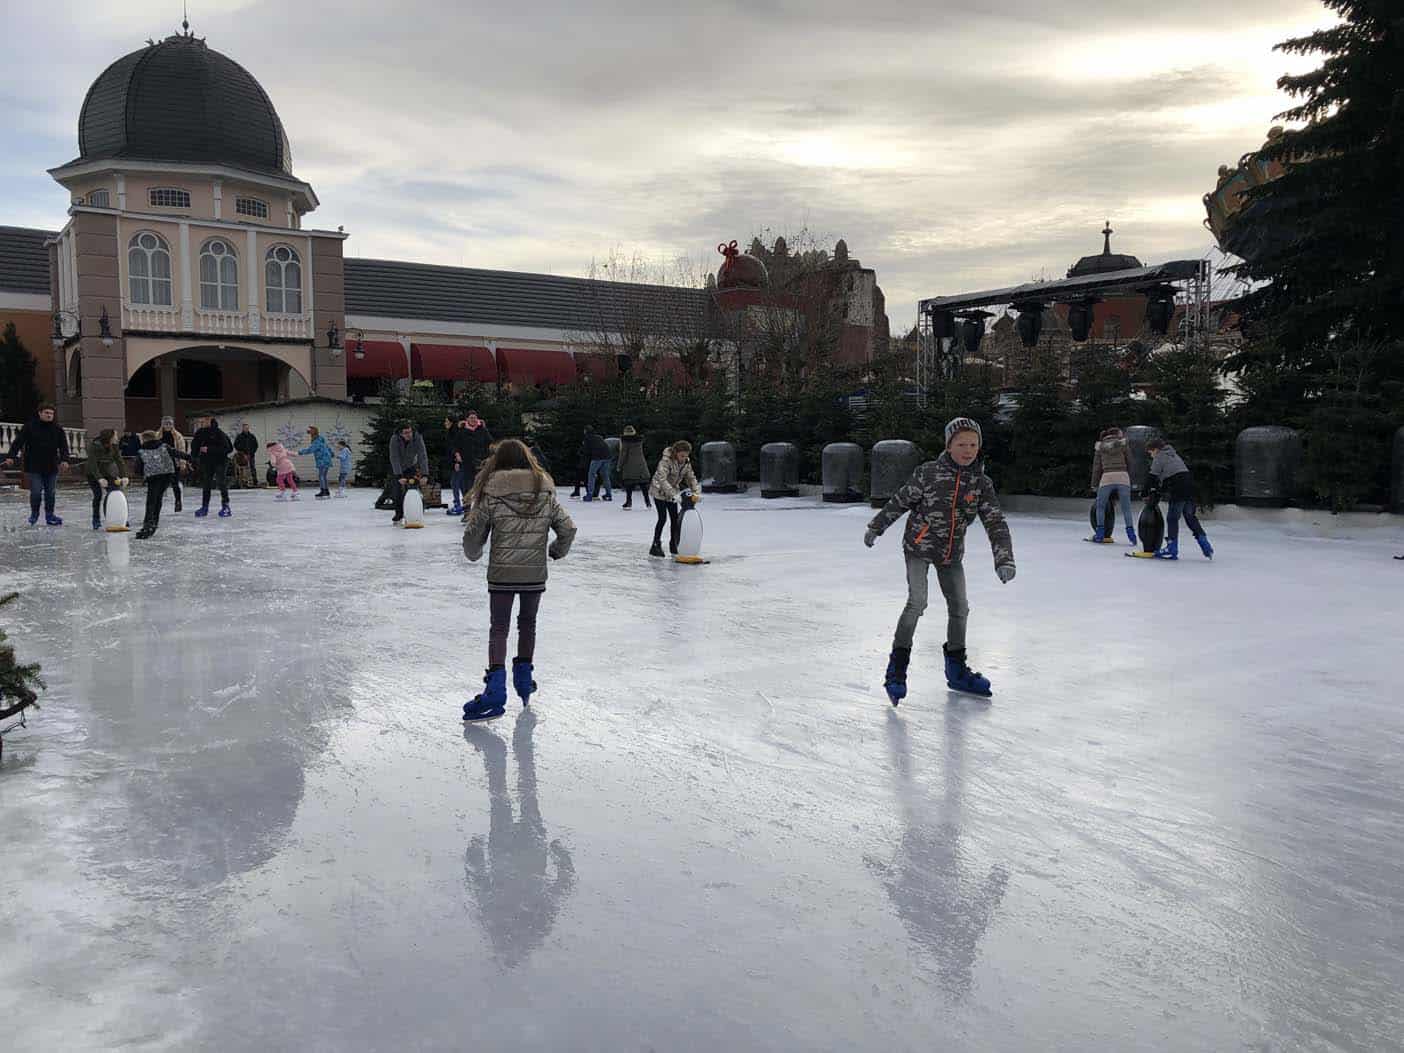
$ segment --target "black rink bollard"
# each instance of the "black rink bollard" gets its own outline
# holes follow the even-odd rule
[[[761,497],[766,498],[790,497],[798,495],[799,465],[799,450],[795,444],[786,442],[764,444],[760,452],[760,475]]]
[[[1297,476],[1302,454],[1301,438],[1296,430],[1282,426],[1261,426],[1244,429],[1237,438],[1235,449],[1235,467],[1237,499],[1240,504],[1252,506],[1284,507],[1295,493]]]
[[[702,444],[700,452],[701,474],[700,482],[704,493],[736,493],[738,488],[737,483],[736,453],[733,445],[726,441],[714,441]]]
[[[1391,511],[1398,514],[1404,514],[1404,427],[1400,427],[1395,433],[1393,439],[1391,481]]]
[[[822,467],[823,501],[830,503],[852,503],[862,501],[861,483],[864,463],[862,448],[853,443],[839,442],[826,445],[822,452]]]
[[[915,444],[907,440],[884,440],[875,444],[871,452],[871,503],[873,507],[882,507],[898,488],[905,483],[922,460],[922,454]]]
[[[1124,431],[1128,446],[1128,464],[1132,488],[1136,492],[1144,492],[1148,483],[1151,458],[1147,450],[1147,445],[1151,439],[1161,437],[1159,430],[1148,426],[1131,426]]]

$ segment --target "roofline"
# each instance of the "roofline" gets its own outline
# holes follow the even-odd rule
[[[303,195],[309,205],[303,212],[310,212],[319,207],[320,202],[310,184],[289,175],[280,175],[230,165],[120,158],[86,159],[80,157],[60,166],[47,170],[49,175],[62,184],[65,180],[98,173],[121,171],[170,172],[209,175],[245,181],[291,191]]]
[[[465,267],[412,261],[353,256],[345,256],[344,262],[379,264],[427,269],[459,274],[463,273],[512,277],[526,277],[552,279],[580,283],[593,287],[612,286],[630,289],[651,289],[675,293],[689,293],[704,294],[708,292],[707,287],[700,287],[637,282],[625,282],[617,280],[538,272]]]
[[[1011,304],[1020,301],[1050,303],[1096,293],[1124,289],[1133,291],[1141,287],[1191,279],[1200,274],[1206,262],[1200,259],[1170,261],[1157,265],[1045,282],[1035,282],[1007,288],[950,296],[925,298],[918,301],[918,314],[933,310],[951,311],[991,305]]]

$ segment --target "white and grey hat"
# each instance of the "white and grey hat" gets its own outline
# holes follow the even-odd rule
[[[983,444],[983,436],[980,424],[972,418],[961,416],[953,419],[946,424],[944,432],[945,442],[947,446],[955,434],[961,431],[973,431]]]

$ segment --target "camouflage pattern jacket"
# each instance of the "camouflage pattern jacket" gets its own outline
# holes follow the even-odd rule
[[[938,565],[948,566],[963,561],[965,530],[979,516],[990,542],[996,567],[1014,563],[1011,537],[993,482],[984,474],[979,460],[964,468],[957,466],[949,454],[943,452],[937,459],[920,465],[868,525],[879,536],[905,512],[909,513],[904,535],[904,552]]]

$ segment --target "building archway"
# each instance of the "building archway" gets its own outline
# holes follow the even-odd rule
[[[279,401],[304,396],[309,392],[310,351],[292,344],[286,348],[238,344],[143,340],[127,350],[124,396],[126,426],[133,431],[156,427],[163,416],[171,416],[180,430],[212,408],[233,403],[244,404]]]

